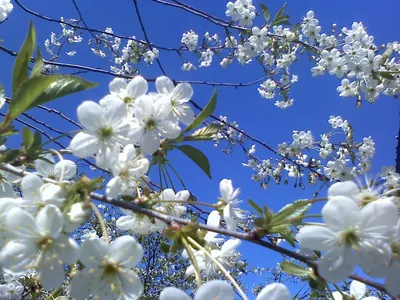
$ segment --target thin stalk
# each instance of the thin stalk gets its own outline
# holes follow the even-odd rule
[[[102,231],[104,237],[106,242],[107,242],[109,245],[110,241],[108,234],[107,228],[105,224],[104,219],[102,215],[94,203],[92,202],[91,204],[95,212],[96,216],[99,221]]]
[[[193,239],[190,237],[188,237],[188,241],[194,246],[203,251],[207,257],[215,263],[223,274],[232,284],[236,289],[244,300],[248,300],[247,296],[244,293],[236,281],[224,267],[220,262],[216,259],[204,248]]]
[[[186,239],[183,237],[182,236],[181,240],[185,248],[194,267],[194,269],[196,280],[197,286],[200,287],[202,283],[200,271],[200,269],[194,253],[193,250]]]

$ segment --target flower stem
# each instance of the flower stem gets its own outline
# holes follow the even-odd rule
[[[206,256],[216,264],[223,274],[232,284],[237,290],[242,298],[245,300],[249,300],[245,294],[236,281],[224,267],[220,262],[216,259],[204,248],[193,239],[190,237],[188,237],[188,241],[193,245],[204,252]]]
[[[182,236],[181,240],[185,248],[194,267],[194,269],[196,280],[197,286],[200,287],[202,283],[200,271],[200,269],[194,253],[193,250],[186,239],[183,237]]]
[[[106,242],[107,242],[109,245],[110,241],[108,234],[107,228],[105,224],[104,219],[102,215],[94,203],[92,202],[91,204],[95,212],[96,216],[99,221],[102,231],[104,237]]]

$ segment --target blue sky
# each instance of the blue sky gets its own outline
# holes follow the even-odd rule
[[[356,141],[370,134],[376,143],[376,158],[373,163],[372,174],[376,174],[382,165],[394,165],[396,138],[399,122],[399,108],[396,99],[381,96],[374,105],[364,102],[362,109],[356,109],[354,98],[340,98],[335,91],[341,80],[328,75],[312,78],[308,58],[304,55],[293,67],[293,72],[299,76],[299,81],[293,89],[291,95],[295,100],[295,105],[285,111],[275,107],[272,100],[265,100],[260,97],[255,86],[237,89],[231,88],[219,88],[216,115],[227,115],[228,119],[237,121],[242,129],[274,147],[284,141],[291,141],[292,130],[311,130],[316,137],[330,129],[327,121],[330,115],[340,115],[353,125]],[[213,179],[209,180],[195,165],[176,151],[170,152],[170,161],[185,180],[187,185],[200,201],[213,202],[219,194],[218,183],[223,178],[232,179],[235,186],[240,187],[242,200],[250,198],[275,210],[296,199],[312,197],[316,188],[309,187],[305,190],[293,189],[292,184],[275,186],[272,182],[266,191],[250,180],[251,170],[241,166],[244,156],[239,148],[235,149],[232,155],[225,155],[209,144],[197,144],[206,154],[211,162]],[[338,23],[338,30],[343,26],[350,27],[353,21],[362,21],[367,27],[368,33],[374,36],[377,45],[395,40],[399,37],[398,18],[400,2],[391,0],[374,1],[370,0],[334,1],[303,0],[287,2],[287,11],[294,24],[311,8],[319,20],[324,32],[329,32],[332,23]],[[197,18],[180,11],[148,1],[138,1],[150,40],[157,44],[173,47],[179,46],[182,33],[192,29],[200,35],[207,31],[222,34],[221,30],[205,20]],[[118,34],[143,38],[135,13],[132,1],[77,0],[88,27],[100,29],[111,27]],[[179,80],[204,80],[226,82],[248,82],[262,77],[262,71],[256,63],[243,67],[236,63],[222,70],[217,62],[211,67],[188,73],[180,70],[182,60],[174,53],[161,52],[160,59],[168,75]],[[5,47],[17,50],[23,41],[30,20],[33,20],[37,31],[39,44],[44,51],[43,41],[53,32],[60,33],[60,26],[29,15],[16,6],[7,21],[0,25],[0,39]],[[49,105],[76,119],[76,107],[84,100],[100,100],[108,91],[109,76],[88,73],[85,77],[101,84],[97,88],[74,96],[58,100]],[[78,18],[71,0],[43,1],[25,0],[24,4],[31,9],[54,18]],[[77,47],[77,55],[72,58],[63,55],[59,61],[108,69],[107,61],[91,54],[85,42],[89,38],[89,34],[83,34],[84,42]],[[240,249],[249,263],[270,267],[276,264],[276,256],[244,243]],[[7,54],[0,52],[0,80],[9,96],[11,72],[13,61]],[[225,1],[197,1],[191,0],[186,2],[224,19]],[[56,128],[67,131],[76,129],[56,116],[37,110],[32,110],[31,114]],[[204,106],[211,95],[213,87],[196,85],[194,89],[196,102]],[[150,67],[140,66],[142,76],[154,78],[162,74],[156,64]],[[282,0],[261,1],[268,6],[273,16],[283,4]],[[257,156],[270,157],[271,153],[257,146]],[[197,58],[188,54],[185,60],[197,63]],[[254,24],[261,25],[261,17]],[[62,68],[62,72],[71,71]]]

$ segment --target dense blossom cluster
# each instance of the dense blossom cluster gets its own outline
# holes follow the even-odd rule
[[[7,19],[8,15],[12,12],[13,8],[13,6],[10,0],[1,0],[0,3],[0,22],[2,22]]]
[[[353,182],[345,181],[331,186],[328,191],[328,201],[322,209],[322,218],[324,223],[304,226],[299,230],[297,237],[300,247],[324,252],[318,264],[318,272],[324,279],[335,283],[345,280],[351,273],[356,265],[360,265],[366,273],[374,277],[385,277],[386,287],[391,294],[396,295],[400,293],[398,277],[398,249],[400,221],[398,212],[398,208],[395,204],[395,198],[390,191],[381,195],[378,189],[370,185],[366,189],[360,188]]]

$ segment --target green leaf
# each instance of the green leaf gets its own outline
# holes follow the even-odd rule
[[[31,147],[34,150],[38,150],[42,148],[41,146],[42,142],[41,135],[37,130],[34,135],[34,139],[33,143]]]
[[[62,75],[49,75],[52,76],[59,76],[36,100],[29,108],[32,108],[38,105],[43,104],[52,100],[56,99],[75,93],[79,92],[98,86],[98,84],[86,80],[82,78],[76,76]]]
[[[253,200],[249,199],[247,200],[250,206],[261,215],[263,215],[263,211],[261,207],[256,203]]]
[[[170,249],[170,245],[164,242],[161,242],[160,247],[161,251],[166,254],[169,253]]]
[[[286,206],[273,216],[272,221],[273,226],[284,223],[285,221],[295,217],[296,211],[297,213],[300,209],[302,214],[304,214],[307,209],[308,211],[308,209],[310,205],[310,201],[308,200],[298,200]],[[306,210],[301,210],[305,208],[306,206]]]
[[[264,16],[266,22],[268,22],[270,18],[270,12],[267,6],[261,3],[260,6],[260,8]]]
[[[303,277],[308,276],[312,271],[307,268],[305,268],[303,267],[287,261],[283,261],[285,262],[280,263],[280,268],[285,272],[292,275]]]
[[[283,239],[293,247],[295,247],[295,241],[292,236],[290,232],[282,230],[283,231],[276,232],[280,234]]]
[[[387,79],[394,80],[395,78],[392,74],[392,72],[386,71],[381,71],[377,73],[382,77]]]
[[[37,48],[37,55],[35,59],[35,61],[31,75],[31,77],[40,76],[42,75],[43,65],[43,58],[41,54],[39,46]]]
[[[217,90],[215,89],[211,98],[204,109],[201,112],[195,119],[192,124],[191,124],[183,131],[186,132],[196,128],[204,121],[214,112],[217,102]]]
[[[9,149],[4,152],[1,158],[1,162],[5,163],[9,163],[15,161],[18,157],[20,152],[19,149]]]
[[[183,146],[179,146],[176,148],[181,151],[187,156],[203,170],[207,176],[211,179],[210,166],[207,156],[202,152],[196,148],[189,145],[181,145]]]
[[[288,15],[284,15],[282,16],[281,16],[275,19],[274,20],[271,24],[272,26],[279,25],[291,25],[291,23],[287,20],[289,20],[289,16]]]
[[[16,58],[13,70],[12,79],[12,91],[14,96],[19,86],[25,81],[29,78],[28,70],[31,59],[33,54],[36,41],[36,33],[32,22],[30,22],[29,30],[24,42]]]
[[[29,149],[33,143],[34,141],[34,135],[30,129],[26,127],[25,126],[22,130],[23,144],[25,149]]]
[[[385,62],[389,59],[393,52],[393,45],[391,44],[389,44],[387,48],[382,55],[382,65],[386,63]]]
[[[184,138],[185,141],[199,141],[210,140],[214,138],[219,132],[223,125],[215,123],[212,123],[208,125],[197,130],[192,134]]]
[[[47,76],[41,76],[33,77],[25,81],[17,90],[10,102],[8,116],[11,120],[17,117],[25,111],[36,106],[67,95],[88,89],[97,85],[75,76],[51,75]]]
[[[291,25],[290,21],[289,23],[288,21],[289,17],[288,15],[284,15],[284,12],[286,8],[286,2],[281,9],[278,12],[271,23],[271,26],[278,25]]]
[[[33,106],[33,104],[43,93],[60,75],[51,75],[47,76],[34,77],[25,81],[26,82],[22,83],[13,95],[9,105],[9,109],[7,117],[12,120],[28,109]]]

